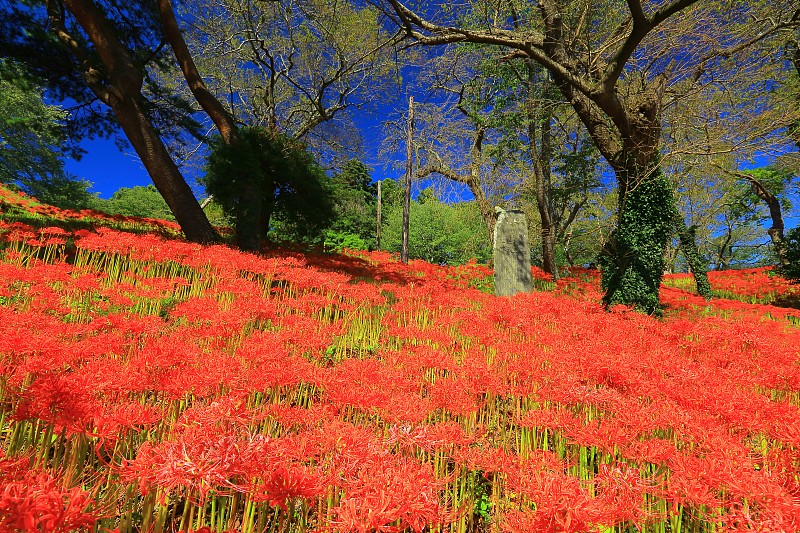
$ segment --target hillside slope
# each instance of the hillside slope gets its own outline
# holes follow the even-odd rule
[[[29,224],[4,220],[0,230],[0,531],[174,531],[511,531],[800,531],[800,341],[795,310],[729,301],[696,301],[690,293],[671,289],[669,318],[661,321],[622,309],[603,311],[591,271],[559,283],[555,291],[498,298],[477,290],[491,273],[479,264],[447,269],[415,261],[406,267],[384,253],[316,257],[282,251],[258,257],[221,246],[203,247],[152,233],[134,234],[105,227]]]

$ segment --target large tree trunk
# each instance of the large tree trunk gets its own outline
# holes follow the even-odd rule
[[[195,242],[208,243],[217,241],[217,235],[204,213],[198,202],[160,138],[159,134],[150,123],[136,98],[114,101],[111,106],[125,134],[137,153],[156,187],[165,200],[188,240]]]
[[[263,249],[266,239],[274,204],[271,200],[275,195],[274,187],[265,191],[261,184],[250,181],[243,185],[241,201],[235,214],[235,223],[236,231],[235,240],[238,247],[243,250],[258,252]]]
[[[619,115],[612,118],[622,134],[618,141],[620,149],[610,161],[618,179],[618,224],[603,252],[601,262],[603,269],[602,282],[605,289],[604,302],[609,307],[618,304],[628,305],[651,314],[660,314],[659,291],[665,265],[664,250],[675,229],[675,203],[672,185],[661,171],[659,152],[662,102],[664,86],[652,81],[650,87],[633,90],[626,96],[624,105],[619,107]]]
[[[651,314],[659,314],[659,290],[665,264],[663,253],[665,245],[673,233],[673,220],[674,202],[671,184],[656,166],[644,176],[624,176],[623,181],[629,187],[620,187],[620,206],[618,214],[618,225],[603,250],[600,260],[602,268],[602,285],[605,290],[604,303],[610,307],[617,304],[629,305]]]
[[[196,199],[144,111],[142,94],[143,74],[126,47],[117,37],[112,24],[101,9],[91,0],[64,0],[63,6],[70,11],[93,43],[103,65],[104,74],[94,66],[89,52],[67,32],[63,19],[61,4],[55,0],[49,0],[47,6],[53,31],[81,63],[86,83],[99,99],[112,109],[122,128],[143,163],[155,185],[166,201],[188,240],[204,243],[216,241],[217,236]]]

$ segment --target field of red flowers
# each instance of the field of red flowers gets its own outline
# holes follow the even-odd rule
[[[76,229],[0,221],[0,531],[413,532],[618,532],[799,531],[800,521],[800,341],[797,310],[725,299],[703,300],[681,288],[664,288],[665,320],[621,310],[603,311],[593,271],[559,281],[554,290],[499,299],[476,289],[491,273],[479,264],[447,269],[415,261],[406,267],[384,253],[320,256],[284,252],[258,257],[221,246],[202,247],[150,233],[137,235],[108,228]],[[738,290],[733,274],[725,290]]]

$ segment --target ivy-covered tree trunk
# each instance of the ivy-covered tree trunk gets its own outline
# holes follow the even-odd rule
[[[689,268],[695,279],[697,292],[701,296],[706,299],[712,298],[712,293],[708,277],[706,264],[703,261],[696,244],[696,226],[687,227],[681,215],[676,211],[675,215],[677,232],[679,239],[681,248],[686,258]]]
[[[620,207],[617,226],[603,250],[600,259],[602,270],[602,286],[605,291],[604,302],[607,306],[621,304],[631,306],[651,314],[660,314],[659,299],[659,290],[665,264],[663,254],[664,247],[673,233],[674,196],[671,183],[656,167],[649,175],[633,180],[627,180],[628,187],[620,187]]]

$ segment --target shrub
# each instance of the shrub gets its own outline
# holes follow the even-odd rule
[[[282,239],[298,241],[320,240],[322,232],[332,215],[328,180],[323,171],[303,144],[273,130],[258,128],[242,128],[238,142],[226,144],[219,137],[213,141],[206,165],[206,175],[201,181],[233,223],[236,243],[243,249],[256,250],[261,248],[271,229],[279,227]]]

